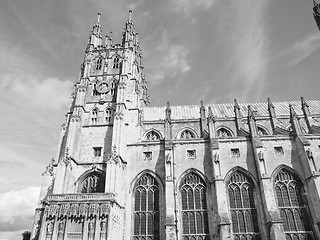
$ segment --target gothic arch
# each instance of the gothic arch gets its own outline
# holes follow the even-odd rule
[[[246,170],[240,167],[235,167],[229,171],[225,178],[225,184],[227,193],[228,207],[231,217],[232,231],[234,239],[256,239],[256,237],[261,238],[261,226],[259,229],[259,222],[258,217],[259,213],[258,204],[255,199],[257,199],[258,193],[257,188],[258,186],[253,176]]]
[[[233,131],[229,128],[223,125],[221,126],[219,126],[216,130],[216,134],[218,138],[219,136],[220,135],[221,135],[220,137],[233,137],[234,135]]]
[[[164,218],[163,199],[164,192],[163,191],[163,184],[159,177],[155,173],[150,170],[144,170],[137,175],[133,180],[130,187],[130,191],[132,203],[132,235],[134,240],[145,239],[149,239],[160,240],[163,234],[162,231],[163,227],[162,220]]]
[[[297,239],[299,235],[305,239],[315,239],[315,234],[313,231],[313,218],[310,219],[311,214],[310,213],[307,200],[305,196],[306,189],[305,188],[304,182],[299,174],[293,169],[285,165],[281,165],[276,168],[273,174],[272,178],[274,186],[274,193],[280,214],[280,218],[282,219],[286,239]]]
[[[258,135],[261,130],[261,135],[263,136],[270,135],[269,131],[268,130],[268,129],[263,126],[259,124],[258,126],[257,124],[257,129]]]
[[[186,132],[190,133],[190,139],[194,138],[198,138],[198,136],[195,130],[189,127],[185,127],[183,128],[177,133],[176,138],[177,139],[189,139],[187,138],[183,138],[182,135],[182,134]]]
[[[180,176],[177,185],[179,186],[178,190],[178,194],[180,203],[179,213],[180,219],[181,236],[184,240],[201,239],[209,239],[209,227],[210,223],[208,213],[208,203],[207,201],[209,189],[209,185],[207,180],[202,173],[195,169],[188,169]]]
[[[103,170],[97,169],[91,169],[86,171],[77,179],[76,184],[77,193],[81,193],[83,185],[82,184],[88,177],[93,176],[93,175],[98,177],[102,184],[101,188],[100,190],[104,189],[103,190],[102,192],[104,192],[105,184],[105,174],[106,174]],[[102,191],[98,191],[100,192]]]
[[[146,141],[150,141],[150,139],[148,139],[149,137],[148,135],[153,133],[154,134],[157,136],[157,139],[153,139],[156,141],[162,140],[163,138],[160,132],[157,130],[153,128],[148,130],[143,134],[143,140]]]

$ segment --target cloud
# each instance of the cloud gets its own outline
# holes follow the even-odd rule
[[[290,65],[295,65],[299,63],[305,59],[309,56],[314,52],[319,49],[320,45],[320,35],[317,33],[308,36],[300,41],[297,42],[292,45],[286,49],[285,48],[284,52],[278,57],[287,56],[292,60],[289,60],[287,64]]]
[[[40,187],[29,187],[24,189],[14,190],[4,193],[0,195],[0,213],[1,217],[0,222],[0,231],[16,231],[20,230],[22,231],[27,229],[31,229],[32,226],[30,224],[32,221],[33,216],[39,196],[40,192]]]
[[[177,44],[171,43],[168,35],[167,31],[163,31],[162,38],[161,42],[156,50],[157,52],[158,60],[162,58],[158,63],[153,65],[154,69],[151,72],[150,80],[151,79],[150,83],[154,84],[158,84],[165,80],[166,76],[175,77],[181,74],[188,72],[191,68],[191,67],[187,60],[188,54],[188,50],[184,46]]]
[[[171,0],[170,4],[174,7],[171,9],[175,12],[183,12],[186,16],[190,16],[192,12],[199,10],[199,9],[203,10],[207,10],[211,8],[213,4],[217,2],[218,0],[175,0]]]

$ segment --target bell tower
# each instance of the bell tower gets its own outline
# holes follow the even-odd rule
[[[79,79],[75,85],[70,108],[66,116],[66,121],[62,126],[58,149],[56,157],[52,159],[43,174],[43,182],[39,202],[36,210],[31,239],[88,239],[92,240],[121,239],[122,228],[124,215],[125,187],[123,180],[126,175],[126,162],[123,157],[125,153],[124,148],[125,128],[129,118],[133,116],[138,116],[139,109],[149,105],[149,100],[142,62],[142,58],[138,34],[135,30],[132,18],[132,11],[130,11],[125,26],[120,44],[114,44],[112,33],[106,34],[104,43],[102,37],[101,14],[99,13],[90,35],[81,67]]]

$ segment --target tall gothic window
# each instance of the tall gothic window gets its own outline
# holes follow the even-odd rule
[[[82,193],[103,193],[105,190],[105,178],[102,174],[95,172],[94,172],[90,174],[81,182],[79,190]]]
[[[93,125],[97,125],[98,121],[98,109],[93,109],[91,113],[91,124]]]
[[[314,235],[312,231],[312,225],[310,219],[310,214],[308,214],[307,207],[304,203],[302,196],[303,190],[303,185],[297,176],[285,169],[281,169],[277,175],[275,181],[275,190],[277,201],[278,206],[280,211],[281,218],[283,222],[284,229],[287,240],[300,239],[314,239]]]
[[[102,68],[102,58],[99,58],[96,63],[96,70],[101,70]]]
[[[235,240],[246,240],[261,239],[259,232],[258,223],[257,212],[254,201],[254,186],[252,182],[245,174],[240,171],[235,171],[231,176],[228,185],[228,191],[230,208],[232,224],[233,234]]]
[[[106,122],[109,123],[112,119],[112,109],[111,108],[107,108],[105,112],[106,116],[105,114]]]
[[[159,186],[157,180],[149,174],[145,174],[138,180],[134,189],[134,231],[133,240],[160,240],[160,232],[159,234],[160,226],[160,218],[159,205],[160,201],[159,196]]]
[[[111,83],[111,86],[110,95],[114,95],[116,90],[116,80],[112,80],[114,81]]]
[[[189,173],[183,180],[181,188],[182,217],[183,236],[183,240],[209,240],[208,219],[206,199],[206,187],[204,182],[201,177],[194,173]]]
[[[113,67],[114,69],[118,69],[120,65],[120,60],[119,56],[116,56],[114,59],[113,63]]]

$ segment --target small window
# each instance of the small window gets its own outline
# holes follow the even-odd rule
[[[102,68],[102,58],[99,58],[96,63],[96,70],[101,70]]]
[[[110,95],[114,95],[116,91],[116,80],[114,80],[111,85]]]
[[[196,150],[187,150],[187,158],[190,159],[196,159]]]
[[[98,109],[94,109],[92,110],[91,123],[93,125],[97,125],[98,121]]]
[[[263,136],[264,135],[268,135],[267,131],[263,128],[261,127],[257,127],[258,133],[258,135]]]
[[[152,159],[152,152],[148,152],[150,151],[146,152],[143,152],[143,161],[151,161]]]
[[[113,67],[114,69],[118,69],[120,65],[120,60],[118,56],[114,58]]]
[[[284,152],[282,147],[274,147],[274,151],[276,156],[280,156],[284,155]]]
[[[218,138],[222,138],[231,137],[232,136],[230,132],[229,130],[228,132],[228,130],[224,128],[221,128],[217,130],[217,136]]]
[[[112,109],[111,108],[107,108],[106,111],[106,121],[107,123],[111,121],[112,119]]]
[[[233,148],[235,149],[231,149],[231,157],[236,158],[240,157],[240,152],[239,148]]]
[[[146,140],[149,141],[153,141],[160,140],[160,138],[158,134],[154,131],[150,131],[146,136]]]
[[[93,147],[93,153],[94,157],[100,157],[102,152],[102,147]]]
[[[189,130],[185,130],[180,134],[180,138],[183,139],[188,139],[195,138],[195,134],[191,131]]]

